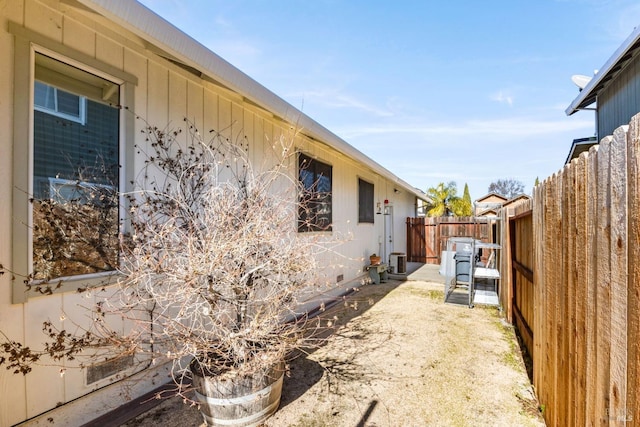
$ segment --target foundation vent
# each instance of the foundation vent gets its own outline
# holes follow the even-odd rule
[[[134,360],[133,354],[126,356],[114,358],[103,362],[88,366],[86,370],[86,383],[89,385],[112,376],[133,366]]]

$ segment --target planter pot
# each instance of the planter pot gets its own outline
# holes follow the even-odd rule
[[[204,375],[196,369],[191,368],[196,397],[200,404],[200,410],[207,426],[230,426],[243,427],[259,425],[278,409],[281,395],[284,370],[284,362],[280,362],[265,371],[261,371],[251,375],[233,378],[223,378]]]

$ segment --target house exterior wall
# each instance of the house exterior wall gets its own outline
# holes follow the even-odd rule
[[[502,204],[507,200],[506,198],[497,194],[490,193],[474,201],[474,215],[481,215],[484,211]]]
[[[152,125],[181,127],[185,117],[204,129],[224,130],[233,135],[245,135],[249,143],[251,159],[258,165],[268,158],[271,144],[282,135],[292,135],[291,125],[275,118],[273,114],[245,101],[242,94],[235,93],[193,74],[163,58],[138,37],[72,1],[42,0],[12,0],[0,3],[0,50],[3,60],[0,64],[0,201],[0,263],[24,275],[28,266],[27,226],[29,219],[28,199],[30,103],[33,67],[29,58],[32,44],[73,60],[91,62],[91,68],[133,77],[125,86],[125,104]],[[345,237],[345,242],[336,252],[323,255],[324,279],[329,283],[335,283],[340,274],[346,282],[360,277],[371,253],[379,252],[383,241],[384,216],[376,215],[374,224],[358,224],[358,177],[374,184],[375,201],[388,200],[394,208],[393,251],[406,251],[405,217],[415,216],[415,196],[406,191],[394,192],[395,184],[361,163],[339,153],[326,144],[297,134],[295,144],[298,149],[333,166],[333,235]],[[31,425],[52,425],[47,419],[51,417],[57,425],[76,425],[111,409],[159,384],[141,380],[131,382],[127,391],[110,379],[86,386],[84,369],[68,369],[62,372],[59,366],[34,366],[33,371],[25,376],[0,368],[0,427],[8,426],[28,420]],[[41,348],[43,343],[42,322],[51,321],[61,329],[74,326],[69,319],[81,319],[86,298],[71,290],[46,296],[18,295],[22,280],[21,276],[0,275],[0,329],[8,338],[33,348]],[[143,159],[133,151],[133,144],[144,144],[143,123],[132,118],[130,113],[122,111],[126,129],[122,134],[125,162],[125,177],[134,177],[142,167]],[[293,164],[290,173],[297,173]]]
[[[620,73],[616,75],[612,82],[598,95],[597,102],[597,134],[599,139],[607,135],[612,135],[615,129],[630,122],[631,117],[640,111],[640,60],[636,54]]]

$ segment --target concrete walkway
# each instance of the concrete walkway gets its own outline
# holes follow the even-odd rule
[[[444,277],[439,274],[439,265],[435,264],[408,263],[407,268],[408,272],[407,277],[408,280],[429,282],[432,283],[442,283],[444,287]]]

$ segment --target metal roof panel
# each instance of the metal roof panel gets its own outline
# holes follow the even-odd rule
[[[602,90],[613,77],[619,71],[623,68],[624,62],[628,61],[633,55],[633,51],[640,46],[640,26],[637,26],[631,34],[600,69],[569,106],[565,111],[566,115],[571,115],[577,111],[587,107],[596,101],[598,92]]]

